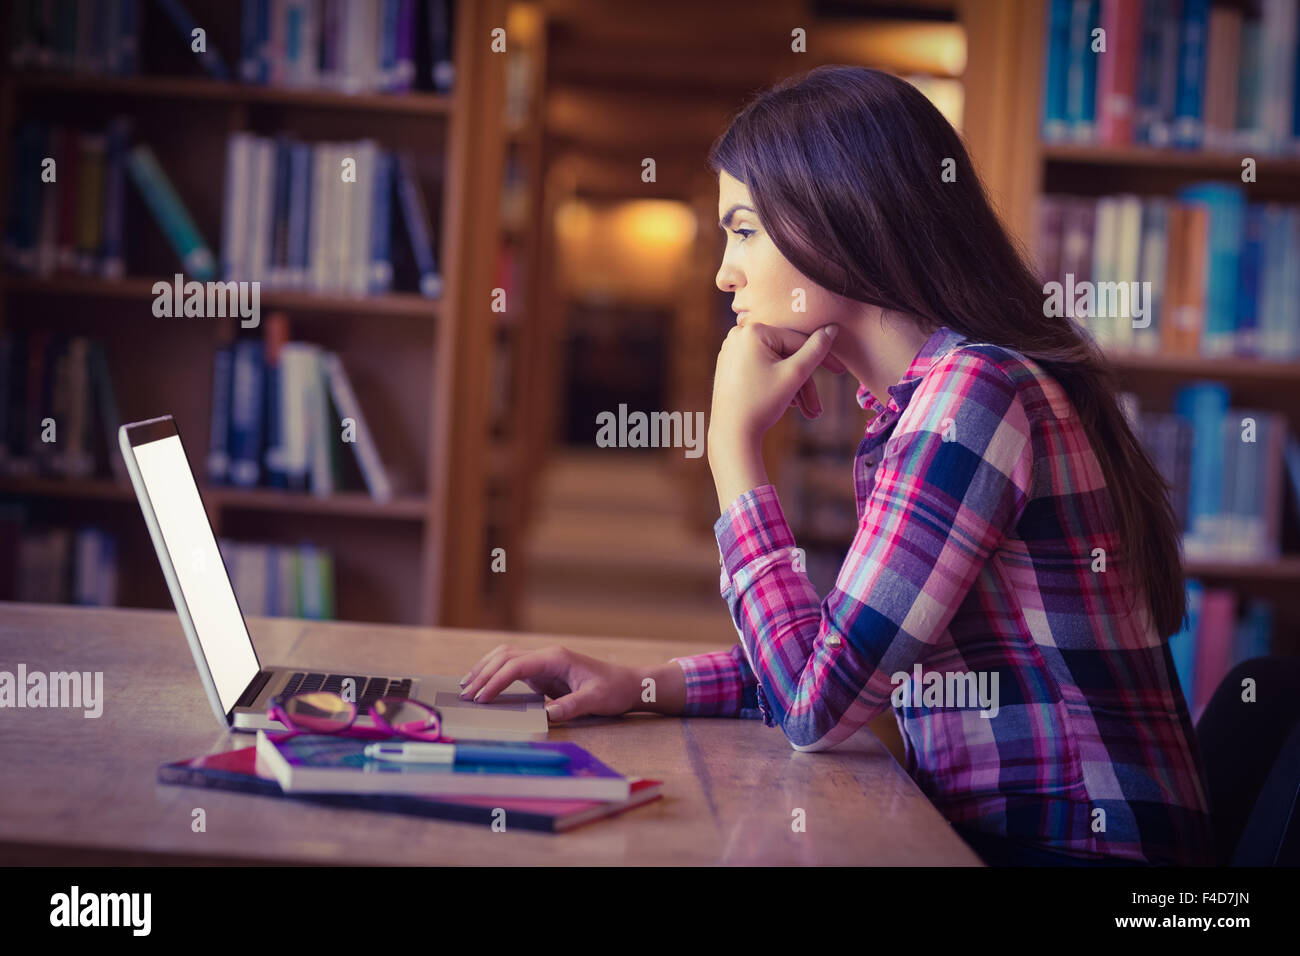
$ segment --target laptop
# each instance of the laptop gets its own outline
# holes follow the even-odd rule
[[[526,740],[544,737],[548,729],[544,697],[517,680],[488,705],[461,700],[458,678],[442,675],[404,675],[359,673],[295,661],[282,666],[262,665],[234,593],[174,419],[170,415],[120,426],[119,444],[174,603],[211,707],[222,725],[230,730],[285,729],[267,714],[269,701],[279,694],[320,690],[350,691],[358,706],[357,725],[372,726],[367,703],[381,696],[401,696],[435,705],[442,715],[444,732],[453,737],[486,740]]]

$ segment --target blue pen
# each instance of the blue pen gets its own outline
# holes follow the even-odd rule
[[[402,743],[376,742],[366,746],[364,752],[367,757],[383,760],[425,763],[464,763],[539,766],[561,766],[570,762],[570,758],[566,753],[498,745],[468,745],[424,742]]]

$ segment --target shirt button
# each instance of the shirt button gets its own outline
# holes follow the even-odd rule
[[[829,646],[837,647],[841,645],[841,638],[835,634],[828,634],[825,639],[825,643]]]

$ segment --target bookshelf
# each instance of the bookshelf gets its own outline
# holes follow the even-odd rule
[[[495,312],[489,362],[491,366],[487,420],[488,472],[485,528],[487,549],[504,548],[507,570],[502,574],[486,564],[476,616],[487,625],[511,630],[518,627],[527,571],[524,542],[538,472],[547,450],[547,437],[538,414],[536,356],[541,341],[538,317],[538,271],[543,228],[541,193],[544,170],[544,109],[546,87],[547,19],[541,2],[511,2],[504,13],[508,47],[502,60],[505,88],[501,130],[504,152],[496,245],[497,268],[492,287],[506,290],[505,311]]]
[[[0,24],[5,71],[0,76],[0,172],[13,179],[13,132],[26,118],[74,129],[101,128],[106,117],[121,114],[132,119],[131,141],[149,143],[209,246],[217,250],[222,233],[226,139],[240,131],[266,137],[285,132],[304,142],[373,139],[387,150],[412,152],[415,176],[424,195],[443,285],[436,300],[409,289],[370,296],[265,288],[261,296],[262,328],[241,332],[238,318],[154,318],[149,309],[153,283],[186,271],[128,183],[126,276],[115,279],[73,274],[0,276],[0,333],[44,328],[60,335],[93,337],[104,344],[122,422],[171,412],[178,421],[217,537],[284,546],[311,540],[334,555],[337,617],[387,623],[476,624],[457,575],[483,565],[482,480],[488,466],[483,406],[473,401],[489,371],[473,334],[483,314],[494,250],[479,211],[496,201],[503,137],[477,118],[500,109],[504,90],[485,38],[504,18],[504,2],[455,3],[451,49],[457,77],[449,93],[419,87],[407,92],[360,92],[224,81],[207,77],[155,3],[139,3],[139,74],[126,76],[16,71],[9,64],[11,21]],[[317,344],[342,358],[395,489],[389,500],[376,500],[363,491],[338,491],[326,496],[214,484],[206,480],[215,350],[236,336],[259,337],[271,312],[287,313],[293,339]],[[155,560],[130,484],[104,477],[74,478],[35,475],[0,477],[0,503],[22,507],[36,527],[94,523],[116,537],[119,547],[119,605],[169,608],[171,604]],[[241,4],[186,0],[183,4],[233,66],[240,51]]]
[[[1059,194],[1093,198],[1121,194],[1173,197],[1188,185],[1205,182],[1240,183],[1244,154],[1256,159],[1256,181],[1245,187],[1249,203],[1300,204],[1300,158],[1296,154],[1123,145],[1045,142],[1040,138],[1047,4],[1033,0],[956,1],[952,6],[965,33],[968,57],[960,78],[965,91],[963,135],[988,190],[1003,219],[1029,256],[1036,256],[1040,200],[1044,195]],[[830,586],[851,538],[855,506],[849,464],[864,423],[854,401],[853,388],[822,372],[817,379],[828,416],[809,428],[792,411],[771,434],[777,451],[767,455],[769,475],[777,482],[798,543],[808,551],[809,575],[820,589]],[[1148,352],[1106,351],[1124,389],[1136,395],[1144,411],[1169,412],[1177,389],[1201,381],[1221,382],[1228,390],[1231,408],[1252,408],[1285,414],[1292,435],[1300,428],[1300,359],[1172,354],[1161,348]],[[1300,536],[1284,473],[1281,556],[1270,560],[1185,559],[1187,579],[1233,593],[1239,610],[1256,597],[1273,606],[1271,653],[1300,654],[1300,607],[1292,596],[1300,577]],[[843,422],[827,421],[831,408],[848,408]],[[1300,323],[1292,301],[1292,320]]]
[[[987,152],[999,156],[1017,155],[998,170],[981,163],[981,170],[1007,221],[1031,255],[1036,253],[1040,201],[1044,195],[1105,196],[1129,193],[1145,197],[1173,197],[1191,183],[1212,182],[1241,185],[1248,203],[1300,204],[1300,159],[1293,152],[1272,152],[1244,146],[1235,151],[1218,145],[1190,148],[1043,141],[1040,132],[1042,121],[1049,4],[1004,0],[989,12],[989,45],[978,56],[997,56],[1000,50],[1025,79],[1007,109],[999,144]],[[1137,396],[1144,410],[1169,411],[1176,390],[1193,382],[1215,381],[1227,387],[1232,407],[1257,408],[1285,414],[1290,435],[1300,434],[1300,359],[1170,354],[1163,348],[1142,354],[1108,347],[1107,354],[1124,388]],[[1283,513],[1282,556],[1273,560],[1184,560],[1186,577],[1233,592],[1239,600],[1262,597],[1274,606],[1271,653],[1300,654],[1300,607],[1294,599],[1294,587],[1300,580],[1300,545],[1294,525],[1297,517],[1287,504]],[[1242,184],[1242,160],[1246,155],[1256,160],[1256,182]],[[1248,12],[1249,4],[1215,3],[1211,9]],[[1300,307],[1292,300],[1288,318],[1300,324]],[[1290,494],[1282,475],[1284,505]]]

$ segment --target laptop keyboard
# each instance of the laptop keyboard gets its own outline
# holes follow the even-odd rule
[[[369,705],[382,697],[409,697],[414,679],[392,679],[381,677],[367,677],[356,675],[295,672],[280,694],[287,695],[320,691],[342,693],[344,679],[351,679],[357,694],[356,700],[358,712],[364,716]]]

